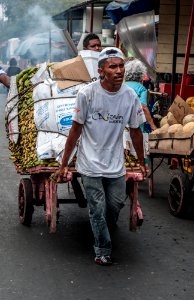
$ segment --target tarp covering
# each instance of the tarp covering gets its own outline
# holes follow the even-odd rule
[[[153,6],[150,0],[122,0],[118,1],[114,1],[107,5],[106,9],[107,13],[111,18],[113,20],[114,24],[118,24],[121,19],[125,17],[153,10]]]

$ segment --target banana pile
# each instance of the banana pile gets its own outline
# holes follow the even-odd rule
[[[24,70],[18,74],[16,78],[19,98],[18,109],[18,117],[19,137],[17,145],[9,140],[9,148],[11,152],[11,158],[16,166],[19,172],[24,171],[29,168],[35,166],[40,165],[53,166],[57,166],[59,165],[56,161],[51,159],[47,160],[38,160],[36,152],[36,145],[37,133],[36,126],[34,120],[34,102],[32,96],[33,90],[33,86],[30,80],[34,75],[37,72],[38,68],[29,68]]]
[[[139,167],[140,165],[137,158],[133,155],[132,155],[128,149],[124,149],[125,162],[125,166],[128,167],[134,168],[135,167]]]
[[[129,150],[125,149],[124,149],[125,165],[125,167],[132,168],[141,166],[140,165],[138,159],[133,155],[131,154]],[[73,159],[69,165],[69,167],[75,168],[76,162],[76,158],[77,160],[76,154]]]

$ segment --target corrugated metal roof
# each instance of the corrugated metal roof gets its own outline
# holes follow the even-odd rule
[[[71,13],[71,17],[76,18],[77,18],[81,17],[84,9],[92,4],[95,6],[93,7],[104,6],[104,7],[106,6],[113,1],[103,0],[88,0],[90,1],[85,1],[81,3],[77,4],[62,12],[54,16],[53,15],[53,20],[62,20],[66,19]],[[155,14],[159,14],[160,0],[150,0],[155,11]]]
[[[53,16],[53,20],[61,20],[66,19],[66,18],[70,13],[72,17],[80,16],[81,12],[83,12],[84,9],[92,4],[95,6],[93,7],[104,6],[105,6],[111,2],[112,1],[104,0],[89,0],[91,1],[86,1],[75,5],[57,15]]]

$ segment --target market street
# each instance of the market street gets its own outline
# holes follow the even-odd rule
[[[140,231],[136,233],[130,232],[128,228],[129,202],[122,211],[113,239],[113,256],[114,262],[111,267],[102,267],[94,264],[93,240],[88,218],[87,209],[79,208],[77,204],[61,204],[60,208],[61,214],[56,234],[49,234],[48,228],[45,222],[45,216],[43,207],[35,207],[32,224],[29,228],[19,224],[17,199],[18,187],[21,176],[16,173],[14,165],[9,159],[8,143],[5,130],[4,109],[6,101],[6,95],[2,93],[0,97],[0,127],[1,131],[0,142],[0,187],[1,191],[0,198],[0,271],[0,300],[80,300],[126,300],[130,299],[137,300],[168,300],[177,299],[184,300],[193,299],[194,263],[194,224],[193,220],[178,219],[170,215],[168,206],[167,197],[170,173],[166,165],[161,166],[155,174],[155,196],[152,200],[148,196],[147,182],[142,183],[139,188],[140,200],[144,215],[144,222]],[[59,187],[62,197],[69,197],[66,183]]]

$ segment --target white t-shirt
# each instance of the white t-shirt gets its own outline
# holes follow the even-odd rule
[[[123,84],[119,91],[115,93],[109,92],[102,88],[99,80],[85,87],[78,92],[75,107],[75,111],[73,116],[73,120],[81,124],[84,124],[81,135],[78,150],[76,167],[78,172],[87,176],[96,177],[102,176],[107,177],[117,177],[125,175],[123,143],[123,130],[127,124],[132,128],[137,128],[141,124],[145,122],[145,118],[140,101],[135,92]]]

